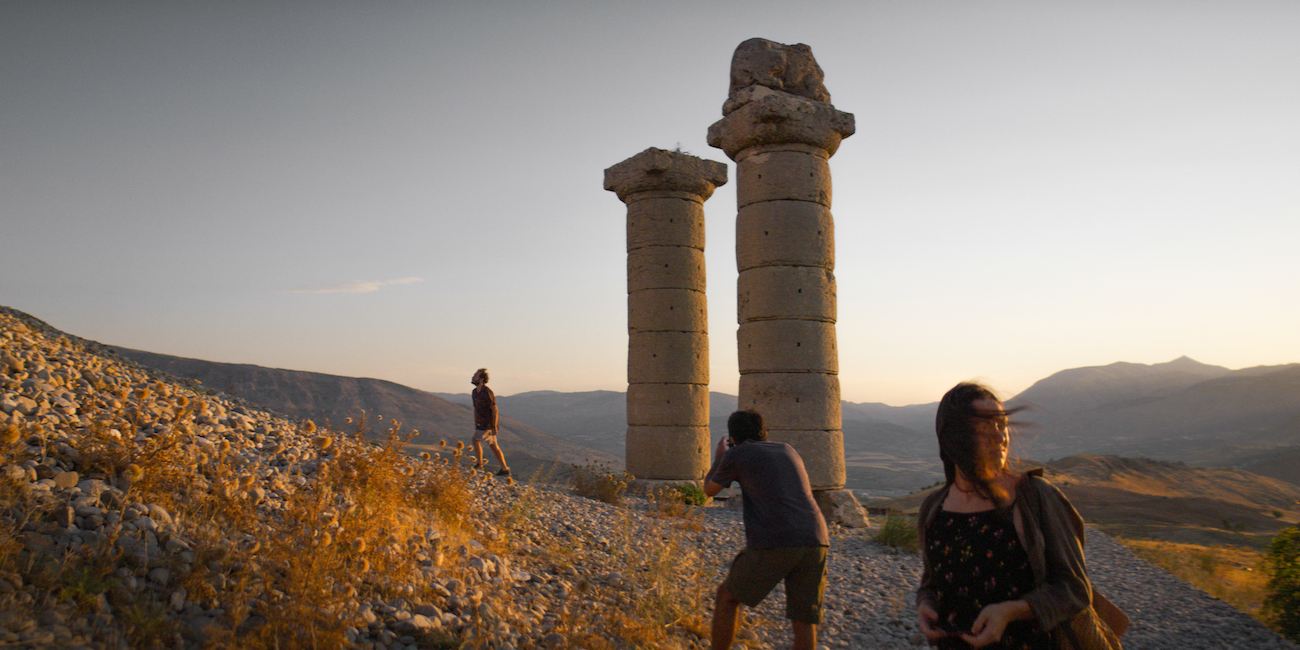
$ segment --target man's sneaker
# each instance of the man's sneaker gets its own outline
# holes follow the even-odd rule
[[[481,462],[476,462],[473,466],[474,471],[475,470],[480,470],[484,468],[485,467],[485,463]]]
[[[501,476],[508,477],[512,474],[508,468],[503,468],[495,474],[497,476]]]

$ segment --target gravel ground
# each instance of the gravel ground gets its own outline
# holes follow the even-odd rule
[[[1130,615],[1133,624],[1123,640],[1126,649],[1220,649],[1297,648],[1240,611],[1142,560],[1104,533],[1089,528],[1087,542],[1089,569],[1093,584]],[[869,541],[875,530],[837,529],[833,533],[823,624],[819,629],[819,645],[826,648],[911,648],[925,644],[916,626],[911,604],[921,571],[920,557]],[[706,566],[714,567],[715,576],[710,585],[720,582],[732,557],[744,543],[743,525],[739,508],[708,507],[702,520],[705,529],[697,536]],[[761,648],[789,647],[791,640],[784,614],[785,596],[780,586],[757,610],[747,610],[748,630],[741,633],[736,647]],[[581,508],[583,499],[570,497],[575,508]],[[633,510],[646,507],[633,502]]]

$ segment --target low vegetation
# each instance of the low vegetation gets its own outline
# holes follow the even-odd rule
[[[1168,571],[1180,579],[1231,605],[1235,608],[1267,624],[1267,619],[1262,613],[1268,578],[1262,562],[1263,554],[1253,549],[1229,546],[1211,546],[1145,539],[1116,538],[1143,559]]]
[[[896,548],[909,552],[917,552],[919,548],[919,538],[915,518],[891,510],[886,516],[879,531],[874,535],[873,540],[877,543]]]
[[[1293,641],[1300,642],[1300,527],[1290,527],[1275,537],[1264,559],[1270,578],[1267,586],[1268,594],[1264,601],[1264,613],[1267,620],[1282,634]]]
[[[582,465],[572,465],[570,471],[570,480],[575,494],[614,505],[620,505],[629,484],[635,477],[625,472],[613,472],[607,462]]]

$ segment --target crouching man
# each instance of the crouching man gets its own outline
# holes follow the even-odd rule
[[[719,441],[712,466],[704,481],[705,494],[713,496],[736,480],[742,488],[746,547],[735,557],[725,581],[718,587],[712,623],[712,650],[729,649],[734,639],[739,604],[756,607],[781,581],[785,582],[787,599],[786,616],[792,620],[795,650],[813,650],[816,642],[816,625],[820,623],[829,541],[826,523],[815,501],[801,456],[787,443],[766,441],[766,430],[760,413],[737,410],[728,420],[728,437]]]

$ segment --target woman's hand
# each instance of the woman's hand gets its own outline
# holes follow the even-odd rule
[[[1007,625],[1012,621],[1033,619],[1033,613],[1027,602],[1022,600],[994,603],[983,608],[974,622],[969,633],[964,633],[960,635],[964,641],[977,648],[983,647],[1000,641]]]
[[[923,636],[932,643],[949,635],[949,634],[934,627],[934,623],[938,621],[938,613],[927,603],[923,602],[917,606],[918,620],[918,626]]]

